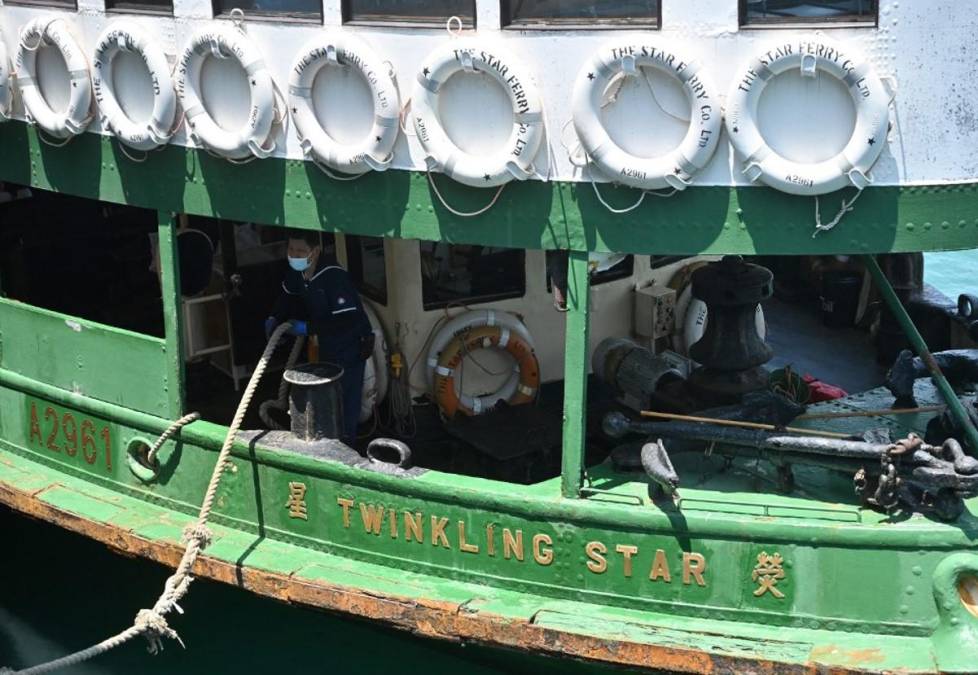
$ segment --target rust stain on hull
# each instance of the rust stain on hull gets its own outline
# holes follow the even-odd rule
[[[368,593],[363,590],[294,578],[288,575],[235,565],[202,554],[193,569],[194,575],[222,582],[279,601],[373,620],[428,638],[477,643],[482,645],[623,666],[712,675],[834,675],[879,672],[860,668],[838,668],[815,664],[791,664],[741,656],[711,654],[703,651],[608,639],[562,631],[489,613],[468,611],[458,603]],[[22,513],[54,524],[102,543],[124,555],[142,557],[175,568],[184,550],[176,544],[148,540],[119,527],[92,521],[39,500],[31,493],[0,483],[0,502]]]

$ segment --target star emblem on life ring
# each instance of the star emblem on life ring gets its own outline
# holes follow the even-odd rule
[[[251,85],[254,86],[257,84],[255,79],[252,79],[251,81]]]
[[[589,80],[594,80],[595,78],[595,76],[593,72],[589,72],[587,76]]]
[[[425,67],[422,72],[425,77],[428,77],[430,73],[430,69],[426,67]]]
[[[682,169],[678,167],[674,170],[674,174],[678,176],[681,175],[682,171]]]
[[[868,143],[870,146],[875,145],[876,141],[876,139],[871,137],[868,141]]]
[[[491,180],[491,176],[489,174],[485,174],[484,177],[485,181],[487,181],[487,182]]]
[[[382,137],[380,136],[376,136],[375,139],[376,142],[382,142]]]

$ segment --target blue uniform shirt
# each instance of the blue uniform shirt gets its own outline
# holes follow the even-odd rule
[[[373,331],[358,293],[347,271],[321,255],[315,273],[308,281],[301,273],[289,268],[282,284],[282,293],[273,311],[273,315],[279,322],[294,319],[307,321],[309,334],[318,336],[320,353],[326,359],[342,358],[353,351],[359,351],[361,339]]]

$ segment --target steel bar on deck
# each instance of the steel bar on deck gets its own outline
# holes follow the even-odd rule
[[[565,498],[580,498],[583,482],[586,423],[589,329],[589,286],[588,253],[581,251],[570,251],[568,258],[568,270],[564,376],[564,394],[561,477],[561,493]]]
[[[972,454],[978,453],[978,433],[958,397],[933,357],[921,335],[873,255],[862,255],[866,266],[889,309],[893,313],[909,341],[929,371],[937,387],[948,406],[949,410],[955,421],[963,430]]]
[[[158,211],[158,241],[161,287],[162,293],[167,364],[167,381],[166,386],[169,415],[173,420],[183,415],[184,383],[183,356],[184,352],[183,337],[183,323],[179,269],[179,256],[177,242],[177,220],[175,214],[164,211]]]

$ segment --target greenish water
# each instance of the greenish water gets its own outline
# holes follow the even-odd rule
[[[489,665],[486,660],[499,658],[472,648],[413,638],[407,633],[381,629],[363,622],[289,606],[217,583],[197,580],[182,604],[185,614],[168,617],[186,644],[186,650],[169,641],[161,655],[149,656],[141,638],[95,660],[66,672],[87,675],[202,673],[273,673],[280,674],[409,672],[418,668],[433,674],[464,673],[482,675],[514,671],[509,666]],[[100,544],[42,522],[31,520],[0,507],[0,530],[4,543],[0,564],[0,667],[27,667],[93,644],[129,626],[138,610],[154,602],[168,573],[164,567],[144,560],[119,557]]]
[[[965,292],[970,293],[978,293],[978,250],[961,251],[934,253],[925,254],[925,281],[931,284],[947,296],[956,301],[958,295]]]

